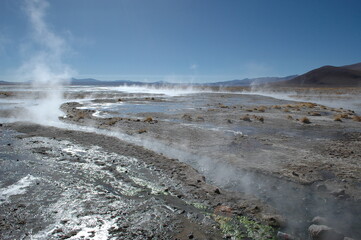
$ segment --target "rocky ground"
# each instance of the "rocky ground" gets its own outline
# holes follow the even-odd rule
[[[65,115],[60,119],[64,122],[88,127],[109,133],[115,137],[76,131],[45,127],[24,123],[10,124],[5,127],[28,135],[19,142],[39,136],[44,137],[49,141],[70,141],[69,145],[94,146],[102,148],[100,155],[113,154],[135,158],[146,166],[147,176],[157,172],[163,174],[165,182],[154,176],[145,180],[153,183],[158,181],[170,194],[155,194],[155,205],[162,203],[178,211],[159,210],[165,219],[154,221],[164,223],[166,227],[157,230],[155,226],[150,226],[152,236],[187,238],[192,236],[201,239],[206,239],[236,236],[234,222],[240,223],[240,229],[244,229],[245,223],[250,220],[270,226],[281,226],[281,230],[302,238],[307,238],[307,228],[314,222],[316,226],[327,225],[346,236],[360,238],[361,194],[361,119],[355,111],[306,102],[288,101],[254,95],[242,95],[234,93],[205,93],[167,97],[160,95],[128,94],[105,92],[92,93],[88,92],[66,94],[70,100],[61,107]],[[129,179],[129,173],[138,174],[138,170],[117,170],[117,163],[103,165],[101,171],[116,179]],[[131,184],[150,190],[148,186],[130,179]],[[105,161],[86,160],[99,167]],[[85,164],[81,155],[75,161],[76,165]],[[62,166],[68,161],[53,160]],[[60,155],[64,150],[50,150]],[[110,224],[120,225],[117,218]],[[143,194],[144,200],[154,199]],[[91,183],[86,191],[95,188]],[[126,228],[132,233],[137,232],[132,228]],[[121,236],[109,231],[110,236]],[[4,110],[1,115],[10,114]],[[136,225],[134,219],[129,225]],[[190,206],[193,214],[188,214]],[[214,212],[223,214],[217,217]],[[126,142],[119,140],[120,135]]]
[[[18,123],[1,126],[1,183],[7,187],[1,187],[1,235],[1,239],[221,239],[228,236],[257,236],[263,239],[271,239],[276,230],[270,226],[278,227],[282,223],[281,218],[259,201],[243,194],[225,191],[206,183],[204,177],[192,168],[185,164],[115,138],[97,134],[66,130],[25,123]]]

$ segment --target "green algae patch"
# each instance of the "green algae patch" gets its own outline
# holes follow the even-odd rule
[[[200,203],[195,202],[191,203],[186,203],[190,205],[191,205],[200,210],[205,212],[209,210],[209,207],[207,205]]]
[[[276,240],[276,229],[268,225],[262,224],[253,220],[252,220],[245,216],[238,216],[237,218],[240,224],[243,224],[247,231],[247,234],[249,238],[260,240],[272,239]]]
[[[231,217],[227,217],[216,215],[214,215],[214,220],[218,223],[220,228],[222,232],[227,238],[230,237],[233,239],[243,239],[247,237],[245,229],[237,224]]]
[[[191,205],[200,210],[206,215],[212,217],[215,222],[217,222],[225,238],[235,239],[270,240],[276,240],[277,229],[265,224],[256,221],[246,216],[231,216],[231,214],[226,216],[217,214],[216,210],[213,211],[210,207],[204,204],[196,202],[187,202],[187,204]]]
[[[222,232],[226,237],[230,237],[232,239],[244,239],[265,240],[276,240],[276,230],[270,226],[262,224],[251,219],[245,216],[230,217],[215,215],[213,215],[214,220],[218,223]]]

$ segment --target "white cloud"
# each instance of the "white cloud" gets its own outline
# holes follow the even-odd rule
[[[192,64],[190,67],[191,70],[195,70],[198,69],[198,65],[196,64]]]

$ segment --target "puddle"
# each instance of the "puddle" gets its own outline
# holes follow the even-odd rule
[[[186,110],[194,109],[194,103],[186,102],[163,101],[161,102],[155,101],[157,102],[147,101],[125,101],[127,102],[107,103],[94,103],[90,102],[84,103],[86,105],[78,109],[85,109],[96,110],[96,116],[107,117],[133,117],[138,115],[136,114],[147,113],[155,113],[174,114],[182,112]]]

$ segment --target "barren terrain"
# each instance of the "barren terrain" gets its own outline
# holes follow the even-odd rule
[[[271,97],[233,92],[207,92],[167,95],[159,93],[128,93],[116,91],[67,91],[61,108],[64,113],[60,118],[61,122],[56,128],[19,122],[4,124],[2,128],[3,152],[29,151],[38,160],[21,160],[2,171],[7,174],[19,168],[19,176],[29,174],[38,180],[43,173],[48,182],[67,185],[66,189],[58,189],[54,194],[62,197],[80,186],[65,178],[82,180],[81,188],[94,199],[105,197],[99,205],[80,208],[97,209],[131,199],[132,203],[123,203],[124,209],[109,209],[110,215],[100,214],[102,219],[113,219],[110,224],[114,231],[106,231],[109,237],[130,237],[129,233],[136,234],[139,212],[132,207],[144,203],[144,224],[148,224],[138,236],[187,239],[191,236],[201,239],[236,237],[234,221],[245,216],[248,220],[283,231],[300,238],[307,237],[307,229],[314,217],[323,217],[329,226],[349,237],[360,238],[361,208],[361,121],[358,107],[352,109],[340,108],[315,103],[311,100],[302,101],[310,92],[297,91],[298,101],[280,100]],[[64,223],[58,213],[51,213],[48,222],[39,221],[39,226],[26,225],[16,236],[34,231],[56,238],[60,236],[80,237],[83,226],[68,236],[76,224]],[[4,108],[0,113],[3,118],[26,116],[26,108],[18,105],[18,110]],[[27,98],[27,92],[10,92],[2,91],[2,100]],[[32,186],[27,197],[35,197],[32,191],[47,191],[48,185],[39,180],[39,184]],[[20,194],[16,199],[1,205],[22,210],[13,204],[28,200]],[[133,197],[121,192],[125,185],[138,189]],[[66,146],[84,149],[64,158]],[[9,159],[17,160],[15,155],[2,157],[2,165],[7,166]],[[94,234],[105,228],[104,224],[95,224]],[[121,221],[129,221],[130,227],[118,229]],[[82,217],[77,217],[77,225],[89,224]],[[3,223],[8,235],[17,225],[10,226]],[[4,179],[3,188],[17,180],[15,176],[13,181]],[[341,89],[332,100],[346,96]],[[118,211],[122,211],[132,217],[124,220]],[[149,182],[156,185],[159,192],[152,192]],[[76,202],[84,203],[83,196],[75,195]],[[97,156],[88,156],[94,147],[98,151]],[[238,221],[240,230],[245,229],[245,221]],[[353,100],[359,96],[359,90],[353,89]],[[16,144],[7,146],[4,136]],[[267,239],[273,236],[258,237],[247,236],[254,239]],[[9,214],[4,219],[15,219],[15,214]],[[45,205],[50,207],[55,202],[60,203],[54,199]],[[16,138],[16,132],[26,134]],[[152,206],[167,206],[156,210]],[[90,190],[99,188],[99,192],[95,193]],[[137,163],[131,162],[128,158],[136,159]],[[165,227],[158,229],[160,221]],[[331,95],[327,92],[322,101]],[[24,208],[36,211],[37,207]],[[30,211],[24,211],[27,219]],[[316,91],[336,91],[327,89]]]

